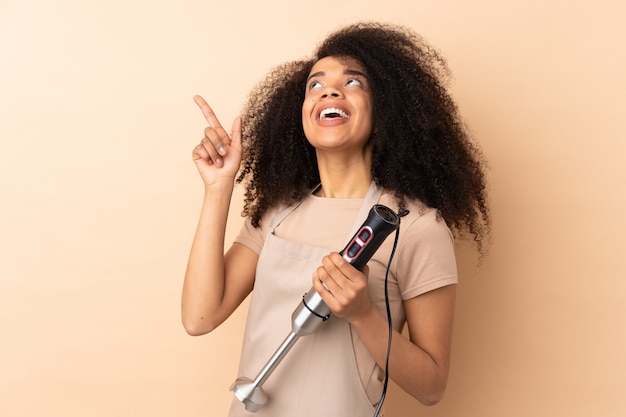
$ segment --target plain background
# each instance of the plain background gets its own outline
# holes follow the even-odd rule
[[[186,260],[200,207],[203,187],[191,161],[191,150],[201,137],[205,122],[192,100],[193,94],[204,94],[228,128],[251,88],[276,64],[304,57],[331,31],[360,19],[406,24],[420,33],[447,58],[454,75],[449,87],[490,164],[489,181],[494,223],[490,254],[479,267],[467,244],[459,242],[460,286],[449,389],[443,402],[432,408],[423,407],[393,386],[386,403],[390,416],[506,417],[549,416],[623,416],[626,412],[626,269],[624,265],[626,146],[624,139],[626,54],[625,3],[617,0],[346,1],[164,1],[4,0],[0,1],[0,413],[3,417],[224,416],[233,395],[227,390],[235,377],[246,306],[214,333],[196,339],[185,334],[180,323],[180,293]],[[231,239],[240,226],[241,192],[237,191],[227,238]]]

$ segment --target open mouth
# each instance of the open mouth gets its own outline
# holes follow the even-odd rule
[[[344,111],[338,108],[334,108],[330,107],[332,108],[327,108],[323,109],[320,113],[319,118],[320,121],[328,119],[334,119],[338,118],[345,119],[349,119],[350,116]]]

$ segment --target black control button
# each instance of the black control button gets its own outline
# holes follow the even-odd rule
[[[370,229],[364,228],[359,232],[358,236],[361,241],[366,242],[370,239],[371,235]]]
[[[347,251],[349,258],[353,258],[360,252],[361,248],[361,246],[355,240],[349,247]]]

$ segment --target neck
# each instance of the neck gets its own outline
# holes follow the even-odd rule
[[[368,160],[354,161],[351,163],[333,163],[323,158],[318,160],[318,164],[321,182],[321,187],[316,194],[321,197],[332,198],[362,198],[366,195],[372,180],[371,171],[371,165]]]

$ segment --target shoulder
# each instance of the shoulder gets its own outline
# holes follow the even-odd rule
[[[407,199],[405,209],[408,213],[401,218],[401,227],[404,232],[416,238],[425,238],[438,236],[453,243],[453,235],[441,214],[437,209],[430,207],[419,200],[415,199]],[[395,197],[385,192],[380,199],[380,203],[389,207],[398,212],[399,209]]]
[[[265,238],[271,226],[272,221],[278,212],[285,208],[283,207],[274,207],[265,212],[261,219],[258,227],[253,226],[249,216],[246,218],[238,234],[232,243],[238,243],[243,245],[254,251],[258,255],[260,253],[265,241]]]
[[[438,210],[428,206],[417,200],[406,200],[407,215],[401,218],[397,248],[394,260],[394,272],[398,278],[398,282],[404,299],[408,299],[442,286],[457,283],[457,273],[453,234]],[[383,196],[379,202],[397,211],[397,204],[393,196]]]

